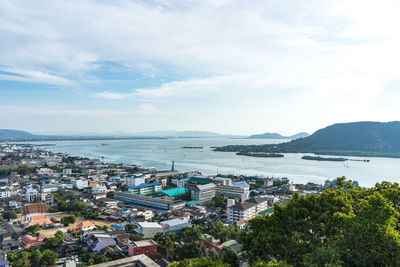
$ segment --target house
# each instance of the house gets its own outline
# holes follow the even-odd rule
[[[84,232],[93,230],[95,227],[95,225],[90,221],[85,221],[78,223],[75,228],[76,231],[82,231]]]
[[[98,234],[96,233],[94,234],[90,234],[90,235],[86,237],[86,242],[88,246],[89,247],[95,252],[99,252],[103,249],[111,245],[116,245],[116,241],[109,235],[105,233]]]
[[[129,256],[133,256],[145,254],[145,255],[150,256],[156,254],[157,252],[158,243],[152,240],[144,240],[140,241],[135,241],[129,242],[128,247],[128,254]]]
[[[43,245],[43,237],[40,235],[36,237],[34,237],[30,235],[26,235],[22,237],[21,241],[25,249],[30,247],[33,246],[38,246]]]

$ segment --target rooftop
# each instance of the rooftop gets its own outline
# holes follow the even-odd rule
[[[132,241],[131,244],[135,247],[143,247],[148,246],[157,245],[158,243],[152,240],[142,240],[140,241]]]
[[[175,187],[177,188],[172,188],[159,191],[155,192],[155,193],[159,193],[164,194],[170,197],[174,197],[178,195],[185,194],[187,191],[187,189],[183,187]]]
[[[162,183],[154,183],[146,184],[145,183],[135,186],[128,187],[128,189],[137,189],[153,186],[162,185]]]
[[[159,223],[153,222],[138,222],[137,224],[142,227],[149,227],[162,228],[161,225],[157,224]]]

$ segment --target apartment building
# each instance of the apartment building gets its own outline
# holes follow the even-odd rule
[[[232,200],[228,201],[227,214],[227,219],[229,223],[235,223],[242,220],[247,221],[257,216],[258,213],[267,209],[268,207],[268,200],[263,198],[251,198],[241,203],[235,204],[234,205]]]

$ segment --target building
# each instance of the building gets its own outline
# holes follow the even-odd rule
[[[0,188],[0,198],[7,198],[11,197],[11,188],[7,186],[4,186]]]
[[[45,203],[46,205],[50,205],[51,206],[53,204],[54,200],[53,194],[49,193],[41,193],[40,195],[41,201]]]
[[[29,185],[26,191],[25,197],[26,201],[30,202],[30,203],[35,201],[39,194],[38,190],[35,189],[30,186]]]
[[[91,266],[94,267],[159,267],[161,266],[152,260],[147,256],[143,254],[140,255],[134,256],[120,259],[99,264],[93,265]]]
[[[34,237],[30,235],[24,235],[21,240],[22,244],[25,249],[30,247],[33,246],[39,246],[43,245],[43,237],[40,235]]]
[[[116,245],[116,242],[114,238],[113,238],[109,235],[105,233],[103,234],[99,234],[95,233],[97,234],[90,234],[90,235],[86,237],[86,242],[89,247],[95,252],[99,252],[103,249],[107,247],[112,245]]]
[[[74,187],[78,189],[79,190],[81,190],[89,186],[87,180],[79,179],[71,179],[70,181],[73,186]]]
[[[126,186],[137,186],[145,183],[145,179],[143,177],[135,175],[129,175],[124,177]]]
[[[268,200],[264,198],[251,198],[241,203],[235,204],[234,204],[230,201],[228,201],[227,214],[227,221],[232,224],[236,224],[236,222],[243,220],[247,222],[249,220],[257,216],[258,213],[263,211],[267,209],[268,207]]]
[[[214,178],[214,181],[216,185],[232,185],[232,179],[228,178],[221,177],[218,177]]]
[[[211,183],[207,183],[209,184],[200,184],[194,185],[190,187],[191,191],[191,199],[200,201],[201,203],[206,202],[212,200],[215,196],[215,184]]]
[[[154,192],[162,190],[162,183],[160,183],[156,182],[158,183],[142,184],[136,186],[132,186],[128,187],[128,191],[132,194],[141,195],[146,195],[154,193]]]
[[[28,204],[21,208],[21,224],[22,224],[26,227],[28,227],[32,225],[39,224],[39,226],[44,226],[52,224],[50,220],[46,218],[46,208],[44,204]]]
[[[95,227],[95,225],[90,221],[85,221],[78,223],[75,228],[76,231],[81,231],[85,232],[86,231],[90,231],[94,229]]]
[[[164,234],[166,234],[172,232],[179,233],[183,229],[189,226],[190,226],[190,224],[188,220],[182,219],[176,218],[178,219],[173,219],[161,222],[160,223],[162,227]]]
[[[180,209],[184,207],[185,207],[185,202],[180,200],[175,200],[159,198],[149,197],[151,196],[145,196],[133,194],[128,191],[124,191],[126,192],[117,192],[114,194],[114,198],[121,201],[125,202],[129,204],[148,207],[161,210],[173,210]]]
[[[38,175],[47,175],[49,176],[54,174],[54,170],[53,170],[49,168],[39,168],[41,169],[37,170]]]
[[[49,193],[58,192],[59,190],[58,185],[54,184],[45,184],[40,186],[40,191],[43,193]]]
[[[216,193],[227,197],[236,198],[241,198],[243,194],[244,195],[249,196],[250,185],[245,182],[237,182],[230,185],[217,185],[216,188]]]
[[[163,232],[162,227],[161,225],[155,222],[138,222],[136,232],[139,234],[143,235],[144,238],[153,238],[157,233],[161,233]]]
[[[149,256],[156,254],[157,252],[158,243],[152,240],[143,240],[141,241],[133,241],[129,242],[128,247],[128,255],[130,256],[143,255],[143,254]]]

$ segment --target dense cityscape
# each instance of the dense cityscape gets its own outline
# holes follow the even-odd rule
[[[32,265],[77,266],[99,264],[95,266],[112,266],[125,262],[143,262],[144,266],[166,266],[172,261],[208,255],[214,259],[224,255],[229,255],[229,260],[242,265],[247,261],[242,255],[241,244],[236,240],[240,231],[246,231],[248,221],[254,217],[272,214],[274,209],[273,203],[285,204],[294,191],[303,194],[318,194],[322,189],[321,185],[310,183],[303,185],[294,185],[286,178],[270,178],[223,175],[205,177],[196,171],[182,173],[174,169],[174,161],[171,170],[148,169],[141,166],[103,163],[98,159],[81,158],[47,151],[39,145],[23,144],[2,144],[0,152],[1,197],[3,222],[1,228],[1,260],[10,262],[12,266],[24,266],[24,261],[31,261],[34,254],[41,253],[40,262]],[[333,186],[327,181],[325,187]]]

